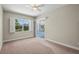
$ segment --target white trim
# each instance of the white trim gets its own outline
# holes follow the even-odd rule
[[[66,44],[53,40],[49,39],[45,39],[47,40],[54,43],[67,47],[71,48],[75,50],[79,50],[79,48],[77,47],[76,47]]]
[[[11,39],[9,40],[4,40],[3,43],[12,41],[17,40],[19,39]]]
[[[29,37],[27,38],[18,38],[16,39],[4,40],[3,43],[8,42],[15,41],[16,40],[27,39],[32,38],[34,37]]]

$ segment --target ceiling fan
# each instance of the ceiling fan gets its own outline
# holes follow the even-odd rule
[[[34,11],[41,11],[41,7],[45,6],[42,4],[28,4],[30,5],[26,5],[26,7],[30,8]]]

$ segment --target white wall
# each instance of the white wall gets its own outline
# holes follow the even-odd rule
[[[2,25],[3,27],[2,23],[3,25],[2,19],[3,21],[2,17],[3,19],[3,13],[1,5],[0,6],[0,50],[1,50],[3,37],[3,30]]]
[[[3,16],[4,18],[3,19],[4,21],[3,21],[3,24],[4,24],[3,30],[4,29],[4,34],[3,33],[4,37],[3,37],[4,38],[3,41],[11,41],[12,40],[22,39],[22,38],[29,38],[29,37],[34,37],[34,27],[32,26],[32,31],[31,32],[15,32],[15,33],[10,33],[10,17],[12,17],[12,18],[26,18],[26,19],[34,20],[34,18],[26,15],[22,15],[23,14],[13,13],[13,12],[4,11],[4,14],[3,14],[4,16]],[[32,25],[33,25],[33,24]]]
[[[79,5],[68,5],[57,9],[53,11],[51,11],[47,13],[41,15],[40,17],[44,16],[48,16],[48,20],[47,18],[45,28],[46,35],[45,35],[47,39],[48,37],[48,40],[53,40],[57,42],[63,43],[70,46],[79,48]]]

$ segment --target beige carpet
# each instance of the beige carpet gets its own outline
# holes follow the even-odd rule
[[[62,46],[48,41],[44,39],[36,38],[31,38],[29,39],[23,39],[15,41],[4,43],[2,49],[0,53],[5,54],[54,54],[52,53],[61,54],[72,54],[79,53],[79,51],[77,51],[73,49]]]
[[[15,41],[9,42],[4,44],[2,49],[1,53],[3,53],[7,54],[5,53],[10,54],[16,54],[14,53],[20,54],[18,53],[23,54],[21,53],[25,54],[23,53],[27,54],[32,53],[30,54],[34,53],[32,54],[39,54],[37,53],[42,54],[47,54],[54,53],[50,48],[40,43],[39,40],[35,39],[37,38],[34,38],[30,39],[26,39]]]

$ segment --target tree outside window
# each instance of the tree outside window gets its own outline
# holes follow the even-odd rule
[[[29,29],[29,20],[23,19],[15,19],[15,30],[16,32],[23,31],[28,31]]]

